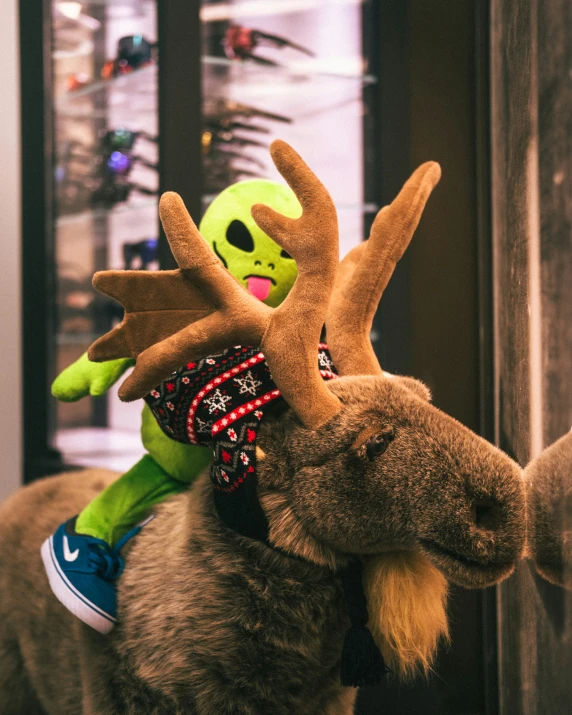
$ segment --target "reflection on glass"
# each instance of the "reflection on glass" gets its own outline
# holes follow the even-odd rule
[[[205,209],[219,191],[232,182],[253,177],[281,180],[269,158],[268,147],[274,138],[281,138],[292,144],[327,185],[339,210],[341,250],[342,255],[363,238],[364,213],[377,210],[376,206],[364,203],[364,146],[368,146],[369,138],[364,136],[363,87],[377,80],[369,73],[362,45],[362,2],[355,0],[337,2],[286,0],[238,0],[230,2],[203,2],[201,12],[203,24],[203,110],[205,126],[204,146]],[[338,140],[342,126],[344,141]]]
[[[572,698],[572,682],[569,676],[572,666],[572,592],[560,587],[570,583],[569,531],[571,524],[569,497],[572,469],[571,437],[567,433],[572,423],[572,173],[570,169],[571,126],[570,57],[572,18],[569,7],[557,0],[548,0],[541,5],[495,0],[492,4],[491,26],[493,215],[496,387],[498,440],[526,469],[529,494],[529,557],[498,592],[499,655],[501,714],[535,713],[542,715],[569,711]]]
[[[154,0],[109,2],[53,2],[53,62],[54,162],[53,183],[57,277],[58,315],[56,340],[58,373],[79,358],[97,336],[107,332],[122,315],[121,307],[92,289],[91,279],[95,271],[110,268],[156,268],[158,165],[156,7]],[[77,464],[95,464],[121,469],[131,466],[142,451],[139,435],[140,406],[121,403],[111,389],[109,399],[85,397],[74,402],[58,402],[56,443],[68,461]],[[77,396],[90,391],[87,383]]]
[[[526,467],[525,474],[527,486],[529,523],[528,528],[528,536],[530,555],[539,574],[554,585],[572,588],[572,533],[570,529],[572,522],[572,431],[546,449]]]
[[[155,0],[98,0],[89,3],[53,1],[53,104],[55,133],[53,178],[58,295],[57,372],[78,360],[95,337],[107,331],[122,316],[114,302],[101,296],[90,286],[92,273],[107,268],[156,268],[158,165],[157,87],[158,55]],[[379,208],[365,199],[366,172],[364,149],[372,144],[364,128],[374,124],[363,120],[369,109],[363,99],[367,87],[376,82],[363,51],[364,2],[356,0],[242,0],[201,4],[203,55],[203,210],[229,185],[239,180],[259,177],[281,180],[269,158],[268,147],[274,138],[281,137],[296,147],[326,184],[338,206],[342,255],[363,239],[365,220]],[[101,464],[102,440],[129,432],[135,435],[139,427],[139,406],[120,403],[113,388],[108,397],[58,404],[58,429],[56,442],[70,462]],[[136,461],[139,451],[122,454],[123,462],[108,462],[121,470]],[[94,428],[100,429],[96,451],[88,446]],[[118,452],[114,441],[109,451]]]

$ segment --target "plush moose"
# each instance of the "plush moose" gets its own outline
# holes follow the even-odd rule
[[[26,487],[0,509],[0,711],[3,715],[105,713],[289,715],[293,713],[343,715],[353,712],[356,691],[339,683],[345,632],[371,630],[388,666],[400,677],[429,666],[439,640],[447,634],[445,607],[447,580],[471,588],[493,585],[509,575],[524,546],[525,504],[521,469],[503,453],[433,406],[426,386],[413,379],[386,375],[378,364],[368,338],[371,322],[382,292],[410,240],[441,170],[435,163],[424,164],[412,176],[394,202],[377,215],[368,241],[353,249],[338,266],[337,218],[330,195],[292,148],[278,141],[270,149],[276,166],[296,194],[304,211],[299,219],[288,219],[259,204],[252,207],[253,219],[298,263],[298,279],[284,303],[274,310],[258,302],[235,281],[207,247],[177,194],[164,194],[160,206],[162,221],[180,270],[160,272],[107,272],[96,276],[96,287],[124,303],[124,323],[92,346],[91,359],[138,357],[134,371],[121,388],[123,399],[145,398],[169,434],[180,440],[197,436],[199,410],[216,388],[203,387],[195,397],[185,391],[217,351],[232,364],[242,344],[261,378],[272,382],[270,391],[242,407],[262,414],[247,460],[228,466],[223,453],[233,440],[222,398],[208,430],[215,454],[210,476],[204,473],[190,490],[158,506],[155,517],[131,543],[118,589],[118,626],[104,637],[73,618],[51,594],[39,557],[39,546],[61,520],[74,514],[114,477],[96,470],[50,478]],[[351,603],[342,574],[357,562],[368,602]],[[324,322],[333,365],[318,363],[318,346]],[[228,487],[225,469],[246,467]],[[223,389],[233,372],[220,376]],[[357,609],[363,615],[359,624],[352,622]],[[167,398],[170,392],[185,396],[178,401]],[[258,411],[256,400],[270,404]],[[222,442],[215,430],[227,431]]]

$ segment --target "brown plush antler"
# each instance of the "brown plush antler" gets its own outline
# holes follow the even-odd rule
[[[332,358],[340,375],[380,375],[382,371],[369,339],[373,318],[382,295],[397,264],[409,244],[430,194],[440,179],[441,171],[437,162],[426,162],[415,171],[391,205],[381,209],[373,222],[369,239],[351,250],[339,265],[331,300],[326,319],[327,339]]]
[[[99,290],[119,300],[125,306],[125,318],[118,327],[94,343],[89,352],[90,360],[100,361],[129,356],[137,357],[136,368],[120,389],[120,398],[127,401],[142,397],[181,365],[236,344],[260,346],[272,371],[274,380],[288,403],[307,427],[317,428],[340,410],[341,402],[327,388],[320,375],[317,362],[317,347],[338,265],[338,232],[336,211],[328,192],[295,151],[283,141],[274,141],[271,147],[272,160],[297,196],[304,212],[299,219],[286,218],[261,203],[252,207],[252,215],[259,226],[297,261],[299,278],[281,307],[273,310],[252,297],[226,270],[205,242],[177,194],[167,192],[160,200],[160,215],[168,239],[180,270],[163,272],[109,271],[96,274],[94,284]]]

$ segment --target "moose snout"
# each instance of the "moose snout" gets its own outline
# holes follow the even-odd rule
[[[502,527],[502,514],[500,505],[495,499],[479,499],[473,502],[471,509],[471,517],[476,529],[483,532],[495,532]]]
[[[466,448],[464,464],[449,462],[448,468],[438,481],[439,487],[428,494],[428,511],[425,516],[420,542],[421,547],[434,564],[452,581],[466,587],[483,587],[497,582],[510,575],[523,551],[526,527],[524,488],[521,468],[491,444],[479,453],[480,442],[474,442]]]

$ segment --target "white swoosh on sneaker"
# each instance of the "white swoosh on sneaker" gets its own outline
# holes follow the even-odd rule
[[[69,544],[67,536],[64,535],[63,540],[64,553],[64,557],[67,562],[73,562],[78,558],[79,554],[79,548],[72,552],[70,551]]]

